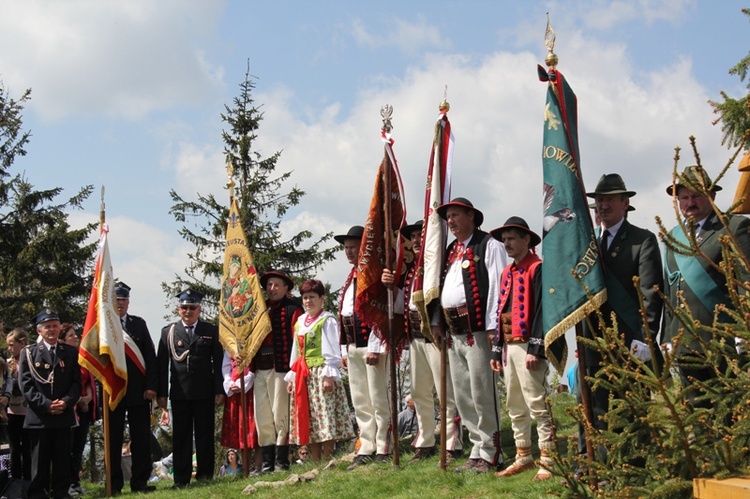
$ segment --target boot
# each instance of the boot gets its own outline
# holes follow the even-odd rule
[[[276,471],[289,471],[290,467],[289,454],[289,445],[276,445]]]
[[[260,472],[262,474],[270,473],[274,471],[275,467],[274,465],[275,461],[275,445],[270,445],[261,447],[262,461],[262,466]]]
[[[495,473],[495,476],[500,477],[509,477],[518,474],[535,467],[533,459],[531,455],[531,447],[517,447],[515,461],[504,470]]]

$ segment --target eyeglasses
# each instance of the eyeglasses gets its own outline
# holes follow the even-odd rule
[[[309,455],[309,452],[307,452],[304,451],[299,453],[301,456]]]
[[[180,308],[182,310],[195,310],[199,307],[196,305],[181,305]]]

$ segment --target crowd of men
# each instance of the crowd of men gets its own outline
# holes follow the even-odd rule
[[[443,445],[451,463],[467,455],[467,459],[454,467],[455,472],[494,473],[501,479],[537,467],[531,453],[531,420],[535,420],[541,462],[533,480],[550,479],[553,434],[545,401],[550,389],[542,323],[541,260],[535,251],[542,238],[519,216],[510,216],[505,224],[487,233],[481,229],[485,215],[467,199],[458,197],[436,209],[454,238],[446,249],[439,302],[430,312],[430,323],[423,325],[413,299],[414,265],[401,277],[386,268],[381,278],[385,285],[398,287],[397,309],[403,314],[411,358],[411,404],[404,421],[416,426],[412,463],[437,454],[433,393],[441,393],[440,348],[447,348],[445,400],[447,433]],[[712,201],[719,188],[700,167],[689,167],[666,190],[676,198],[687,225],[673,229],[672,236],[683,242],[693,238],[701,253],[688,256],[667,248],[663,262],[655,234],[628,222],[632,192],[618,174],[605,174],[588,197],[593,197],[608,300],[601,311],[605,321],[586,320],[585,334],[592,338],[602,334],[601,327],[617,327],[631,351],[643,361],[651,360],[650,342],[660,343],[675,357],[684,386],[715,376],[716,370],[692,368],[711,332],[698,326],[698,338],[684,338],[672,347],[684,327],[672,311],[687,305],[699,325],[711,325],[716,304],[729,304],[726,276],[718,270],[723,257],[722,236],[732,233],[744,255],[750,255],[750,219],[732,215],[726,228],[714,211]],[[128,313],[130,286],[116,284],[117,308],[124,332],[131,337],[144,358],[145,370],[128,358],[128,388],[124,401],[110,415],[112,486],[119,493],[124,485],[119,460],[126,412],[132,445],[131,491],[149,491],[150,459],[148,440],[152,400],[166,411],[170,400],[173,431],[174,487],[186,487],[192,479],[207,480],[214,476],[214,408],[225,401],[222,373],[223,351],[216,326],[200,319],[202,294],[189,289],[178,294],[178,321],[163,327],[156,349],[144,320]],[[66,497],[71,427],[77,424],[73,408],[82,392],[77,353],[57,342],[61,319],[47,308],[35,318],[41,341],[26,347],[20,357],[19,381],[28,406],[24,427],[30,434],[32,478],[28,497]],[[335,236],[352,267],[341,289],[338,304],[342,368],[348,370],[352,404],[360,434],[356,455],[349,469],[390,459],[392,438],[387,369],[389,352],[378,328],[355,312],[357,265],[364,228],[354,225],[347,233]],[[272,270],[260,277],[268,298],[272,330],[254,360],[254,417],[261,456],[260,473],[289,469],[289,397],[283,380],[288,370],[294,325],[303,310],[290,296],[295,282],[288,273]],[[502,373],[507,391],[506,402],[517,450],[512,462],[504,463],[500,438],[500,411],[496,376]],[[611,394],[600,388],[591,394],[595,427],[602,427]],[[421,251],[423,222],[401,228],[416,254]],[[586,348],[586,364],[592,377],[601,367],[601,354]],[[699,404],[700,390],[690,388],[690,401]],[[661,289],[672,307],[665,308],[657,289]],[[462,426],[468,431],[468,442],[465,450]],[[641,293],[632,285],[636,276]]]

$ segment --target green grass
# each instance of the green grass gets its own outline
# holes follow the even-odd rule
[[[453,472],[454,465],[449,465],[447,472],[440,471],[437,457],[411,465],[406,465],[411,456],[411,451],[400,455],[401,466],[397,470],[392,464],[376,463],[360,467],[348,473],[344,462],[334,470],[321,471],[316,480],[310,482],[287,485],[280,488],[262,488],[253,496],[258,498],[363,497],[429,498],[434,497],[469,498],[485,497],[512,498],[542,498],[563,490],[558,477],[542,482],[532,482],[535,469],[513,477],[500,479],[491,474],[478,475],[467,473],[458,474]],[[247,485],[260,481],[281,481],[287,478],[290,472],[267,475],[257,479],[235,478],[218,478],[209,483],[192,483],[188,489],[171,490],[172,482],[159,482],[155,493],[135,495],[129,497],[148,497],[153,499],[200,498],[214,498],[237,497]],[[559,435],[563,436],[575,431],[572,418],[568,416],[565,407],[575,404],[569,395],[554,396],[553,404]],[[509,423],[506,416],[503,422],[503,443],[506,462],[510,462],[515,451]],[[88,484],[89,497],[105,497],[105,488],[101,485]],[[292,473],[301,474],[317,467],[313,464],[293,466]],[[457,463],[462,464],[465,459],[459,459]],[[538,457],[536,446],[533,453]],[[123,492],[128,492],[127,484]]]

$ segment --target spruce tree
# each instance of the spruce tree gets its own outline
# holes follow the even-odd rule
[[[243,227],[259,273],[272,268],[289,271],[298,283],[305,278],[312,277],[320,266],[334,258],[336,248],[323,249],[324,245],[332,239],[332,232],[314,240],[312,232],[304,230],[287,237],[281,235],[280,224],[290,208],[297,206],[305,193],[295,186],[285,190],[293,172],[277,173],[277,164],[281,155],[280,150],[265,158],[253,147],[264,114],[255,105],[252,95],[255,85],[249,71],[240,85],[240,95],[234,98],[232,107],[226,105],[220,119],[229,127],[222,132],[225,154],[232,167],[232,177],[236,185],[235,194],[239,204]],[[169,192],[174,203],[170,212],[182,226],[179,231],[180,235],[194,246],[195,250],[188,255],[189,263],[185,270],[185,276],[176,275],[174,281],[161,284],[169,299],[188,286],[205,294],[204,311],[207,317],[215,317],[220,292],[219,283],[223,270],[223,255],[228,212],[228,194],[217,200],[213,194],[198,194],[197,201],[189,201],[173,190]]]
[[[54,308],[63,320],[79,325],[84,322],[96,244],[85,242],[97,224],[93,223],[73,231],[68,223],[68,211],[72,208],[80,208],[82,203],[92,192],[93,186],[85,186],[77,194],[63,202],[57,201],[63,191],[60,187],[37,191],[24,174],[10,172],[16,159],[26,155],[25,147],[30,139],[30,132],[23,129],[22,106],[30,97],[29,89],[17,100],[12,98],[0,83],[0,321],[8,328],[28,325],[35,314],[44,306]]]
[[[702,355],[691,356],[690,368],[713,370],[715,377],[707,381],[693,381],[705,394],[697,406],[687,403],[688,392],[676,374],[675,359],[658,345],[649,343],[653,358],[663,358],[663,363],[643,363],[631,352],[615,328],[606,329],[602,338],[582,341],[602,354],[603,364],[597,376],[587,379],[592,387],[604,387],[612,392],[609,411],[604,418],[607,425],[605,430],[586,429],[597,454],[597,460],[593,462],[576,453],[577,441],[558,439],[558,451],[555,456],[555,472],[564,478],[567,488],[563,497],[693,497],[693,479],[747,476],[750,472],[750,331],[750,255],[743,254],[732,232],[722,239],[722,272],[726,279],[731,304],[716,307],[713,325],[696,324],[687,302],[670,311],[679,319],[683,333],[672,341],[674,347],[695,337],[699,327],[711,333],[708,341],[700,340]],[[710,102],[719,117],[715,123],[722,126],[724,145],[735,150],[717,178],[721,178],[742,150],[750,148],[750,94],[735,99],[722,92],[723,102]],[[657,218],[661,241],[674,252],[691,257],[701,257],[699,241],[694,234],[690,235],[688,244],[680,243],[668,232],[672,225]],[[729,71],[744,81],[750,68],[750,53]],[[734,205],[724,212],[711,201],[714,211],[725,227]],[[687,164],[702,165],[695,139],[691,136],[692,160]],[[673,171],[675,177],[680,175],[680,151],[677,147]],[[585,420],[580,406],[572,411],[576,419],[585,426]],[[709,197],[711,186],[698,186],[700,194]],[[686,222],[675,205],[675,217],[679,225]],[[588,472],[580,479],[573,475],[576,468]],[[744,348],[735,348],[736,338],[745,344]],[[750,9],[741,9],[749,17]],[[667,299],[664,307],[671,307]]]

